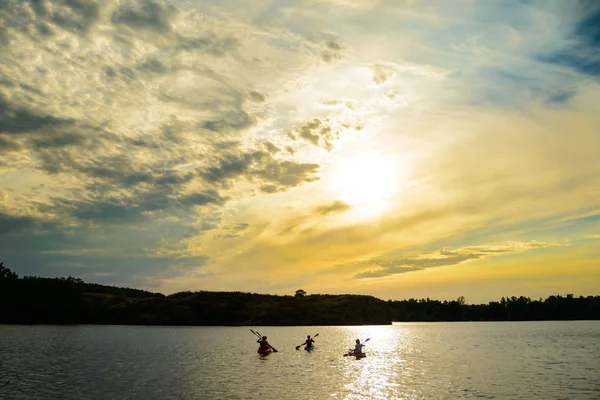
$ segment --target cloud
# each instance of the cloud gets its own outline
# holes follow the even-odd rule
[[[470,246],[461,248],[454,250],[446,249],[442,249],[429,253],[422,253],[421,255],[410,257],[397,257],[393,258],[383,257],[376,257],[360,264],[366,266],[373,266],[367,270],[356,274],[354,277],[359,279],[384,277],[387,276],[431,268],[455,265],[471,260],[481,259],[496,255],[521,252],[533,249],[558,246],[561,245],[554,243],[547,243],[532,241],[530,242],[515,242],[504,245],[488,246]]]
[[[381,84],[387,82],[393,74],[393,69],[386,65],[378,64],[376,64],[372,66],[373,72],[373,81],[378,84]]]
[[[170,20],[172,16],[176,14],[177,10],[175,7],[165,5],[153,0],[143,0],[138,2],[131,1],[121,3],[118,9],[111,15],[111,21],[115,24],[123,24],[135,29],[144,29],[153,30],[166,33],[171,31],[171,24]]]
[[[0,133],[11,134],[15,135],[37,131],[46,128],[63,125],[71,124],[75,121],[67,119],[56,118],[50,115],[40,115],[34,112],[29,111],[24,107],[17,106],[11,103],[0,93]]]
[[[339,138],[339,133],[333,131],[332,127],[319,119],[314,119],[303,124],[297,131],[299,137],[309,142],[315,146],[318,146],[324,148],[328,151],[332,151],[333,147],[332,141]],[[291,138],[295,138],[293,135],[289,134]]]
[[[23,235],[31,238],[31,253],[43,265],[68,257],[87,257],[80,264],[108,258],[106,254],[77,253],[77,249],[111,248],[143,259],[160,256],[156,251],[167,251],[168,256],[208,257],[201,250],[177,247],[209,231],[225,230],[223,237],[232,238],[245,232],[249,225],[241,222],[228,230],[221,225],[224,211],[231,199],[284,191],[319,179],[320,163],[296,160],[291,148],[267,136],[254,140],[252,131],[274,119],[269,103],[282,82],[298,80],[285,65],[301,68],[319,61],[322,45],[301,36],[281,36],[281,29],[269,29],[217,12],[203,13],[185,4],[154,0],[109,1],[73,0],[23,1],[10,0],[0,11],[0,41],[4,44],[0,61],[0,147],[4,152],[0,161],[0,177],[14,196],[4,198],[0,212],[3,240],[0,249],[8,257],[19,258],[15,240]],[[125,274],[109,271],[116,281]],[[198,259],[189,264],[201,266],[207,263]],[[297,53],[299,46],[310,51]]]
[[[579,2],[578,19],[567,43],[563,46],[548,53],[539,55],[538,59],[545,62],[551,63],[570,68],[587,75],[596,76],[600,76],[600,56],[597,54],[600,49],[600,14],[600,6],[594,2]]]
[[[279,148],[272,143],[270,142],[265,142],[264,144],[268,152],[273,153],[278,153],[280,150],[280,148]]]
[[[472,235],[486,243],[507,239],[509,229],[589,208],[597,204],[598,164],[596,49],[597,6],[592,2],[512,2],[509,7],[481,3],[440,4],[433,8],[418,2],[319,0],[285,4],[258,0],[240,7],[238,1],[184,2],[169,0],[59,0],[29,1],[7,0],[0,9],[0,181],[4,195],[1,201],[2,256],[32,266],[28,273],[102,275],[107,280],[149,284],[153,280],[203,278],[202,285],[250,287],[238,265],[255,275],[253,262],[289,283],[296,269],[316,271],[359,259],[379,261],[359,268],[420,268],[507,253],[505,248],[455,249],[413,256],[405,252]],[[333,192],[337,162],[367,152],[394,157],[398,167],[394,179],[399,189],[382,210],[379,203],[346,207]],[[85,249],[110,249],[112,254],[86,253]],[[239,275],[224,277],[229,268]]]
[[[214,166],[208,168],[202,175],[207,181],[216,184],[227,187],[232,179],[243,177],[250,180],[257,180],[261,182],[263,191],[271,193],[278,191],[283,191],[289,188],[294,187],[306,182],[310,182],[319,178],[315,175],[320,165],[311,163],[300,163],[286,160],[280,161],[274,158],[270,153],[259,151],[236,154],[230,154],[219,158]]]
[[[338,40],[333,39],[331,40],[325,40],[323,44],[323,49],[321,52],[321,56],[324,61],[331,63],[341,59],[343,54],[343,51],[346,47],[337,41]]]
[[[337,200],[332,203],[315,208],[315,212],[319,214],[324,215],[335,214],[344,212],[351,208],[351,206],[340,200]]]
[[[27,216],[20,216],[8,215],[0,212],[0,235],[3,235],[11,233],[18,233],[33,227],[35,223],[35,219]]]

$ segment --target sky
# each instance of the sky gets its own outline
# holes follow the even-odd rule
[[[362,293],[385,299],[426,298],[451,300],[463,295],[468,303],[485,302],[517,294],[538,298],[554,294],[599,295],[600,284],[600,3],[593,0],[436,0],[240,0],[180,1],[137,0],[7,0],[0,2],[0,261],[22,276],[76,276],[90,282],[147,289],[168,294],[186,290],[238,291],[292,295],[300,287],[308,293]]]

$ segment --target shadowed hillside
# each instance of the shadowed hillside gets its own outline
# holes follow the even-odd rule
[[[551,296],[544,300],[532,300],[526,296],[503,298],[499,302],[477,305],[467,305],[462,297],[454,301],[421,300],[383,301],[370,296],[352,295],[306,295],[303,290],[298,290],[295,296],[282,296],[232,292],[182,292],[167,296],[142,290],[107,286],[84,282],[74,277],[60,278],[19,277],[0,262],[0,323],[31,324],[132,324],[155,325],[348,325],[389,324],[393,321],[467,321],[600,319],[600,296]]]

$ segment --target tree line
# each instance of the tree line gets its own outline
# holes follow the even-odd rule
[[[36,324],[111,324],[176,325],[344,325],[389,324],[393,321],[500,321],[600,319],[600,296],[576,297],[572,294],[551,296],[545,299],[532,300],[528,297],[508,297],[485,304],[466,304],[463,296],[450,302],[428,299],[412,299],[397,301],[383,301],[372,296],[352,295],[308,295],[301,288],[292,296],[282,296],[235,292],[186,291],[166,296],[162,294],[143,290],[87,283],[78,278],[70,277],[62,278],[20,277],[0,262],[0,323]]]

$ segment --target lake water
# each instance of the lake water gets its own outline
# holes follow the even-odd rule
[[[251,327],[268,336],[270,343],[280,352],[261,357],[257,353],[256,339],[247,327],[156,327],[110,326],[0,326],[0,400],[41,399],[467,399],[476,398],[499,399],[600,399],[600,320],[570,322],[422,323],[400,323],[389,326],[334,327]],[[371,338],[366,347],[367,357],[359,360],[343,355],[357,338]],[[316,351],[294,350],[307,334],[316,335]]]

